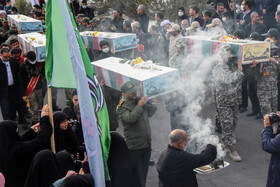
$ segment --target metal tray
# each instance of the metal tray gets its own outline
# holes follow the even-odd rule
[[[217,169],[212,168],[210,165],[205,165],[198,168],[195,168],[194,171],[201,174],[206,174],[210,173],[215,172],[224,168],[230,165],[230,163],[225,161],[224,162],[224,166],[220,165],[219,164],[219,168]]]

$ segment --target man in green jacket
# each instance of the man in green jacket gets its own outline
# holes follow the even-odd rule
[[[145,187],[146,179],[148,171],[149,162],[151,154],[151,131],[148,117],[149,119],[155,112],[157,108],[156,104],[154,100],[148,102],[148,97],[144,97],[140,98],[137,97],[137,87],[130,81],[124,83],[121,87],[122,95],[123,95],[117,108],[117,113],[122,121],[123,127],[124,137],[127,145],[131,153],[133,159],[137,166],[137,168],[142,187]]]

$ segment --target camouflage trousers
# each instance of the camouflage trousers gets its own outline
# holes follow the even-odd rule
[[[278,92],[277,91],[276,89],[275,93],[271,94],[268,92],[263,92],[258,90],[258,93],[257,91],[260,107],[261,111],[263,115],[268,114],[272,112],[276,112],[277,111],[278,101],[277,94],[274,94]],[[270,92],[272,92],[271,90]]]
[[[222,139],[226,146],[231,146],[236,144],[236,138],[234,132],[237,124],[238,118],[238,105],[234,106],[224,107],[219,107],[217,108],[218,114],[217,116],[219,121],[221,125],[222,133]]]
[[[30,103],[30,111],[32,118],[32,122],[35,123],[33,122],[38,122],[40,119],[40,114],[39,110],[42,108],[43,102],[43,96],[42,89],[38,89],[36,90],[34,89],[29,97]]]

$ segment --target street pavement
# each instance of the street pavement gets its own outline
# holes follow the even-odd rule
[[[239,115],[238,124],[236,128],[237,146],[238,152],[242,158],[242,162],[236,163],[231,161],[231,159],[227,156],[223,159],[231,164],[228,167],[210,174],[197,174],[198,183],[200,187],[263,187],[265,186],[270,155],[261,150],[261,140],[260,135],[263,128],[263,120],[256,120],[251,117],[247,117],[245,112]],[[170,125],[170,114],[165,109],[164,104],[159,104],[158,109],[154,116],[150,118],[150,122],[152,131],[152,159],[157,162],[161,151],[167,147],[168,143],[168,136],[171,130]],[[155,166],[150,166],[147,179],[147,187],[154,187],[158,186],[158,175]],[[202,113],[204,118],[209,118],[214,120],[215,107],[212,104],[203,109]],[[60,89],[58,92],[58,105],[61,109],[65,107],[65,97],[64,90]],[[122,126],[122,125],[116,130],[122,134]],[[43,103],[47,103],[46,97]],[[0,114],[0,121],[2,121],[2,117]]]

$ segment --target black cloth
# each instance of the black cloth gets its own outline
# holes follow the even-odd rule
[[[123,18],[119,18],[119,19],[114,18],[112,21],[112,24],[116,27],[118,32],[122,32],[120,33],[124,32],[123,28],[123,24],[124,20]]]
[[[256,73],[257,73],[255,68],[250,68],[250,66],[248,65],[244,65],[243,68],[244,78],[242,82],[242,102],[241,107],[246,108],[248,107],[248,95],[250,99],[252,104],[252,112],[257,113],[261,112],[260,111],[259,101],[257,95],[257,82],[255,78]]]
[[[55,154],[59,167],[60,176],[65,176],[69,170],[76,171],[74,172],[78,173],[82,165],[83,164],[79,161],[75,160],[74,156],[66,151],[67,150],[62,150],[64,151],[57,152],[56,155]]]
[[[62,130],[60,127],[60,124],[66,120],[67,120],[67,115],[64,113],[60,111],[56,112],[55,112],[53,116],[54,124],[54,132],[55,144],[56,152],[62,151],[63,150],[67,150],[69,153],[76,154],[76,153],[78,149],[78,142],[76,136],[72,130],[72,128],[68,125],[66,130]]]
[[[107,187],[139,187],[141,186],[139,178],[137,174],[137,169],[132,159],[129,151],[124,139],[121,135],[116,132],[110,132],[111,138],[111,143],[109,155],[107,163],[111,180],[112,181],[107,181]]]
[[[21,95],[23,96],[27,95],[25,93],[32,76],[37,76],[40,72],[40,76],[35,88],[33,89],[35,90],[40,89],[44,87],[45,80],[45,76],[44,67],[41,69],[40,70],[40,66],[38,62],[37,61],[34,65],[30,64],[28,60],[24,60],[26,61],[24,63],[20,65],[19,70],[19,80]]]
[[[116,130],[119,125],[118,124],[118,117],[116,113],[116,109],[122,94],[121,93],[121,92],[117,90],[112,88],[105,85],[105,86],[102,87],[102,90],[106,103],[109,116],[110,124],[110,131]]]
[[[9,63],[9,67],[10,67],[14,82],[14,84],[10,86],[8,84],[8,75],[6,66],[3,62],[1,58],[0,57],[0,99],[4,99],[4,100],[8,99],[9,103],[8,101],[7,106],[1,106],[2,110],[2,114],[4,119],[16,120],[16,108],[18,104],[16,101],[17,101],[20,96],[19,96],[17,91],[18,89],[19,84],[18,83],[18,78],[19,64],[17,63],[12,63],[14,62],[10,60]],[[3,111],[3,110],[5,108],[9,111]],[[0,102],[2,103],[1,105],[5,103]],[[5,98],[1,98],[1,97],[3,97]]]
[[[216,11],[212,16],[213,19],[218,18],[221,20],[222,20],[222,15],[217,13]]]
[[[195,187],[199,184],[197,184],[196,173],[192,170],[198,167],[211,163],[216,157],[217,152],[215,146],[208,144],[204,150],[199,154],[194,155],[186,152],[182,150],[176,148],[168,144],[168,148],[164,150],[161,154],[156,167],[159,174],[159,187]]]
[[[50,117],[46,116],[41,119],[40,124],[40,130],[37,134],[31,129],[21,136],[20,137],[16,131],[18,125],[12,121],[4,121],[0,122],[0,172],[2,172],[5,177],[6,181],[6,187],[19,187],[23,186],[31,163],[34,156],[40,151],[49,147],[49,142],[52,132],[52,128],[49,122],[49,118]]]
[[[263,34],[267,32],[267,29],[265,25],[258,22],[259,23],[255,23],[253,26],[251,23],[245,27],[244,35],[245,33],[245,38],[247,38],[252,34],[250,33],[257,32],[260,34]]]
[[[137,18],[136,21],[138,21],[141,25],[141,27],[144,33],[147,33],[148,31],[149,20],[149,16],[147,14],[143,13],[142,15],[137,14]]]
[[[59,170],[59,166],[55,155],[52,151],[48,150],[43,150],[36,154],[31,164],[26,181],[24,186],[27,187],[48,187],[51,185],[57,180],[64,176],[60,176]]]
[[[1,58],[0,59],[0,98],[1,96],[8,97],[8,96],[10,93],[8,91],[8,79],[6,66],[3,62]],[[14,84],[17,85],[18,85],[18,78],[19,64],[17,63],[12,63],[12,61],[10,61],[10,66],[14,81]]]
[[[93,176],[90,174],[86,174],[82,175],[76,175],[70,176],[65,179],[62,184],[62,187],[93,187],[95,186]]]
[[[67,107],[63,109],[63,112],[67,115],[67,119],[70,120],[75,120],[77,121],[73,124],[71,124],[75,126],[74,128],[72,125],[72,130],[73,128],[75,129],[74,132],[76,136],[78,142],[78,146],[82,145],[84,142],[82,127],[80,120],[81,119],[78,119],[74,109],[74,104],[71,102],[70,106]]]
[[[87,17],[91,19],[95,17],[94,13],[94,9],[88,7],[84,9],[85,8],[80,7],[79,11],[77,12],[80,14],[84,14],[86,18]]]
[[[192,17],[189,18],[190,22],[191,23],[195,21],[199,22],[201,28],[204,24],[204,20],[199,16],[197,16],[197,17],[193,19]]]

